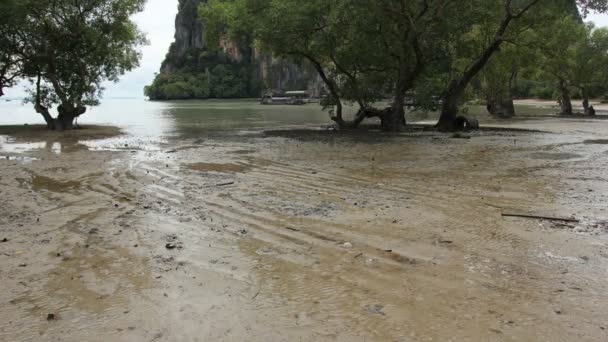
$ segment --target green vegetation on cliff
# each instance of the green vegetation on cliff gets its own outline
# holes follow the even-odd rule
[[[279,58],[274,54],[258,53],[254,47],[252,35],[243,32],[237,36],[218,36],[216,40],[208,41],[209,35],[206,34],[213,22],[199,17],[199,7],[206,4],[208,0],[180,0],[175,23],[175,39],[153,83],[144,89],[145,95],[154,100],[192,99],[260,97],[265,89],[282,91],[307,89],[314,93],[319,91],[321,81],[313,68],[308,65],[296,61]]]
[[[171,62],[173,67],[177,66],[176,70],[158,73],[153,83],[145,88],[145,95],[152,100],[195,99],[256,97],[260,95],[261,83],[256,76],[257,65],[249,57],[240,62],[232,60],[229,56],[221,52],[213,53],[207,53],[194,48],[185,58]],[[168,55],[168,59],[173,56]]]
[[[206,3],[206,0],[179,0],[175,26],[175,40],[172,44],[162,64],[161,70],[151,85],[145,87],[144,94],[153,100],[226,98],[256,97],[260,95],[260,85],[257,62],[254,57],[250,39],[245,36],[237,41],[228,43],[221,47],[217,46],[209,47],[202,38],[206,27],[198,18],[198,8],[200,4]]]

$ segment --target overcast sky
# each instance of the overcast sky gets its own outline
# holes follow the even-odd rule
[[[122,77],[118,84],[108,84],[106,87],[105,97],[143,97],[143,87],[151,83],[155,73],[159,71],[160,66],[170,45],[173,40],[174,30],[174,21],[177,10],[177,0],[148,0],[145,11],[137,15],[134,19],[142,30],[146,33],[151,44],[143,48],[143,58],[139,68]],[[592,15],[588,19],[593,21],[599,26],[608,26],[608,15]],[[6,92],[8,96],[20,96],[24,93],[22,87],[17,87]]]
[[[178,0],[148,0],[145,11],[137,15],[134,19],[137,23],[142,31],[146,33],[150,44],[142,49],[143,55],[140,68],[137,69],[122,77],[118,84],[111,84],[107,86],[106,97],[143,97],[143,87],[150,84],[154,77],[154,73],[158,72],[170,45],[174,41],[175,20],[178,4]]]

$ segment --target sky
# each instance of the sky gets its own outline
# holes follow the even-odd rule
[[[142,49],[142,59],[139,68],[123,76],[118,84],[110,84],[106,85],[105,97],[143,97],[143,87],[151,83],[155,73],[159,72],[160,66],[165,57],[170,45],[174,41],[175,22],[178,6],[178,0],[148,0],[145,11],[135,16],[134,20],[143,32],[145,32],[150,43]]]
[[[108,98],[113,97],[143,97],[143,87],[150,84],[158,71],[171,43],[172,43],[174,34],[174,22],[177,12],[178,0],[148,0],[145,10],[134,17],[135,22],[137,23],[142,31],[146,33],[150,44],[142,49],[143,56],[140,67],[128,73],[122,77],[119,83],[115,84],[110,83],[105,85],[106,89],[104,97]],[[590,15],[586,20],[595,22],[597,26],[601,26],[608,27],[608,14],[601,15]],[[21,97],[24,93],[23,86],[18,86],[6,91],[8,97]]]

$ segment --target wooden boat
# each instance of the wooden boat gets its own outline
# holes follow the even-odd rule
[[[309,93],[306,91],[289,91],[282,95],[277,95],[273,93],[268,93],[261,98],[261,104],[268,105],[303,105],[311,102]]]

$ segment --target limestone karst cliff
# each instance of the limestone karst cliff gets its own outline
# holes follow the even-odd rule
[[[146,87],[145,92],[151,99],[160,100],[178,99],[231,98],[258,97],[267,90],[297,90],[306,89],[315,93],[319,91],[321,83],[316,73],[312,68],[281,60],[254,50],[249,42],[244,41],[240,42],[223,41],[220,50],[207,48],[203,39],[205,26],[198,18],[198,5],[205,0],[179,0],[178,11],[175,21],[175,40],[169,50],[158,74],[152,85]]]
[[[179,0],[178,6],[178,13],[175,19],[175,40],[171,46],[166,58],[161,67],[161,72],[166,72],[168,73],[177,71],[181,67],[182,59],[186,58],[189,53],[194,50],[200,50],[204,48],[203,43],[203,32],[204,27],[202,23],[197,20],[197,10],[200,0]]]

